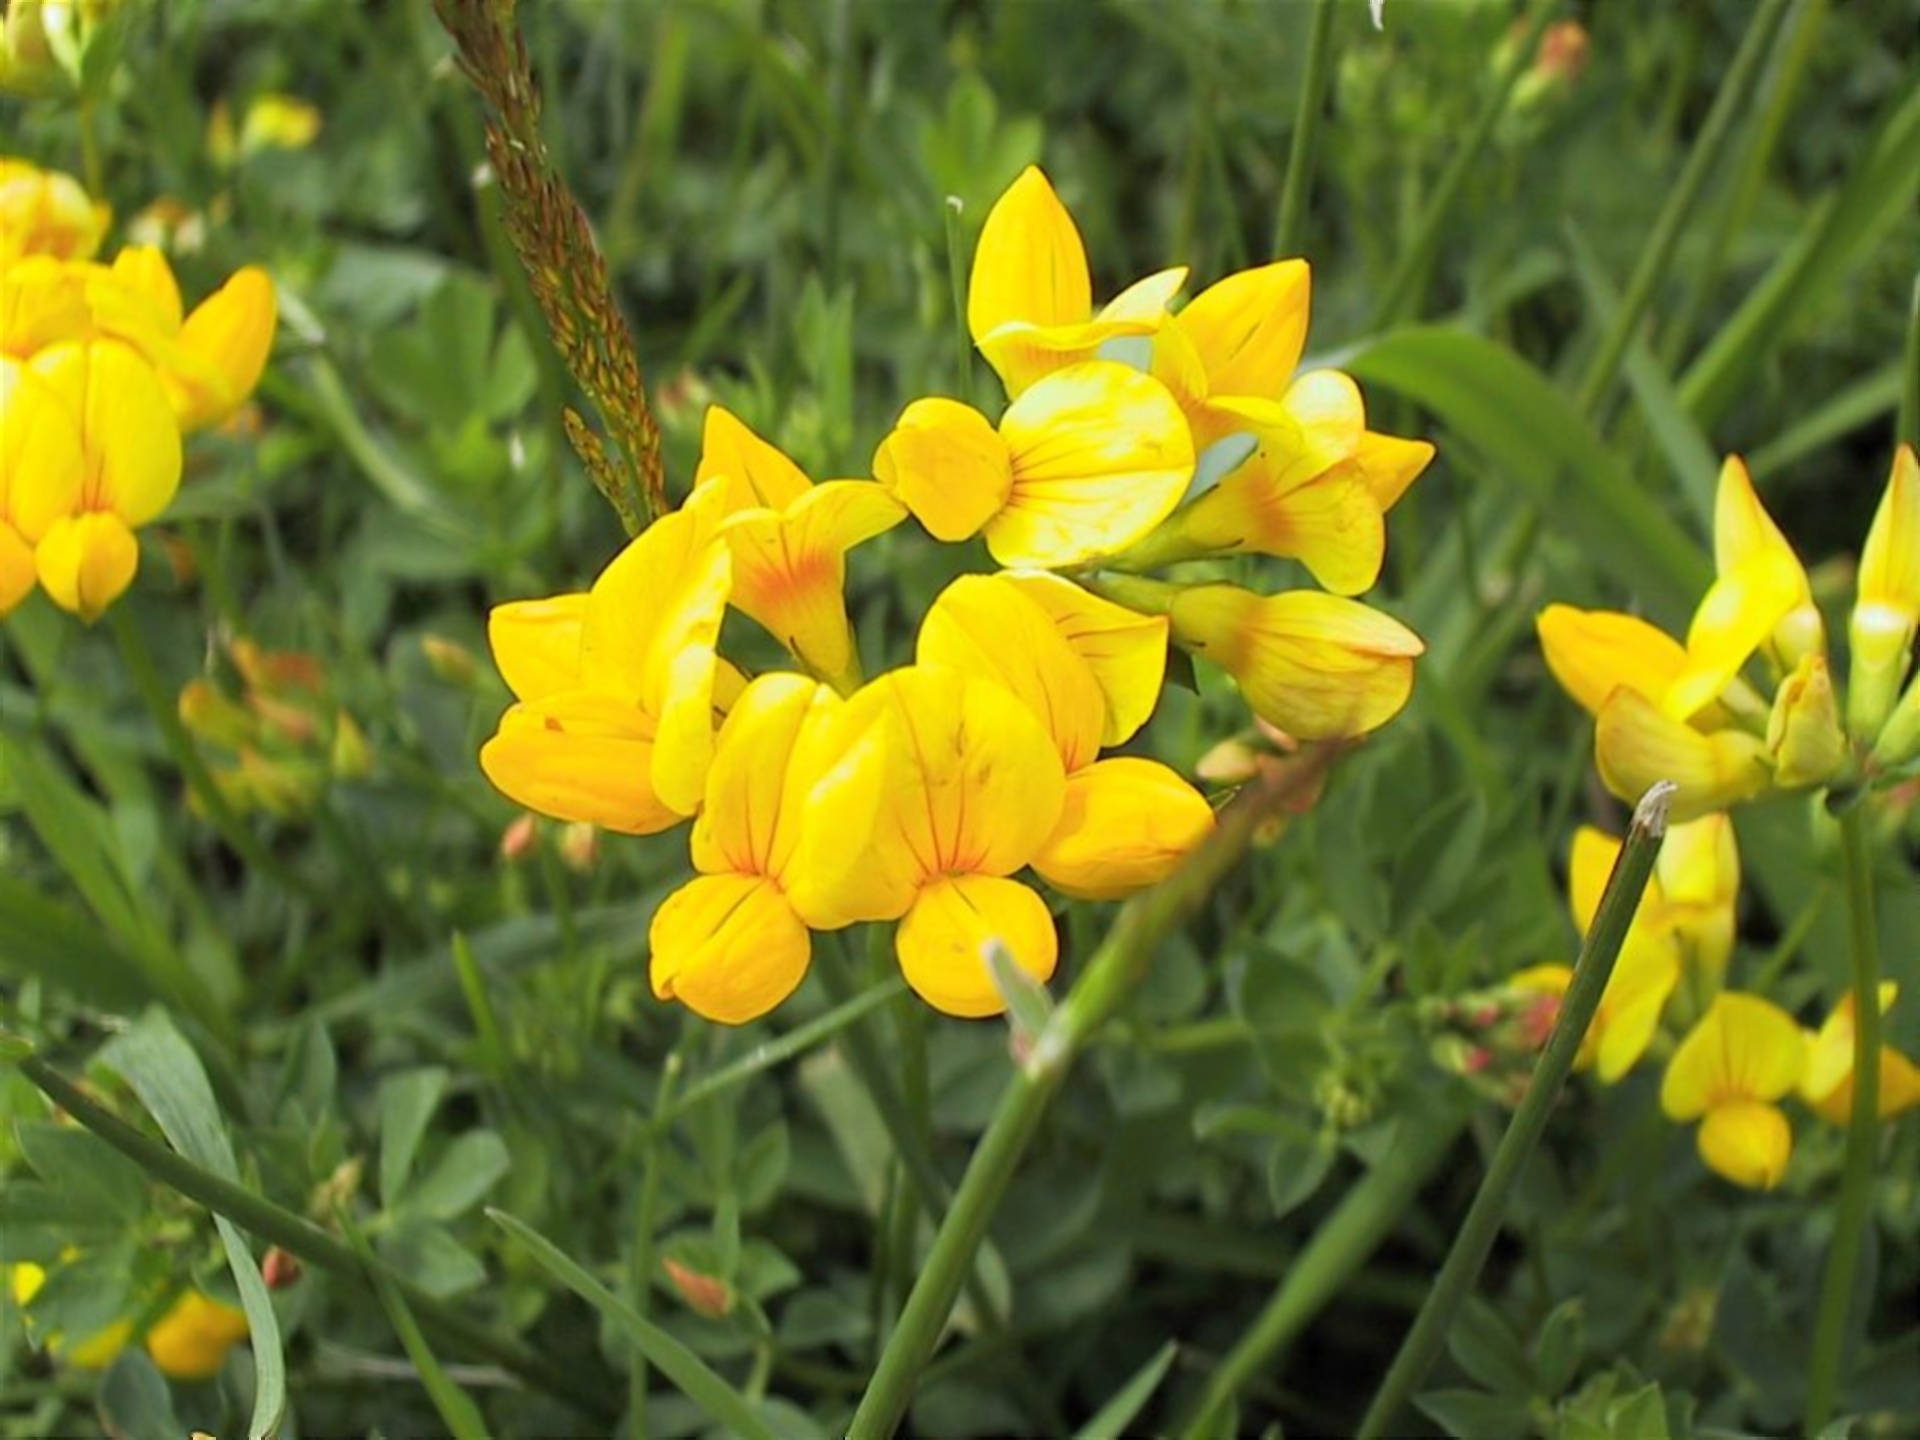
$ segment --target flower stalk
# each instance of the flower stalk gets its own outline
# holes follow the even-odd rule
[[[1579,1053],[1654,868],[1667,828],[1669,807],[1677,787],[1661,781],[1642,796],[1593,921],[1549,1041],[1432,1288],[1358,1429],[1360,1440],[1376,1440],[1385,1433],[1426,1376],[1445,1343],[1458,1310],[1471,1293],[1502,1222],[1519,1176],[1543,1133],[1554,1104]]]

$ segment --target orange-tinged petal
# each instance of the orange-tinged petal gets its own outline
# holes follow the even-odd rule
[[[1042,171],[1029,165],[993,205],[982,228],[969,282],[968,327],[976,342],[1010,321],[1046,326],[1085,322],[1092,314],[1091,284],[1084,244],[1074,222]]]
[[[1661,1098],[1662,1109],[1672,1120],[1692,1120],[1718,1107],[1741,1101],[1777,1101],[1796,1087],[1807,1063],[1805,1035],[1789,1013],[1757,996],[1723,990],[1676,1049],[1663,1079]]]
[[[678,1000],[706,1019],[729,1025],[743,1024],[768,1013],[788,997],[803,980],[810,961],[810,934],[775,881],[752,874],[699,875],[666,899],[655,913],[649,931],[651,985],[657,998]]]
[[[874,456],[874,473],[878,481],[910,510],[935,539],[954,544],[979,532],[1007,503],[1014,483],[1007,443],[978,410],[953,400],[933,396],[910,404]]]
[[[1122,744],[1143,726],[1157,705],[1164,678],[1171,622],[1163,615],[1144,615],[1099,597],[1063,578],[1046,571],[1014,571],[1001,576],[1046,610],[1071,648],[1090,668],[1106,700],[1106,722],[1100,742],[1103,747]]]
[[[1596,724],[1595,757],[1603,780],[1614,794],[1626,800],[1636,800],[1657,781],[1670,780],[1679,787],[1669,812],[1677,823],[1697,818],[1711,811],[1725,809],[1762,793],[1772,781],[1764,744],[1758,737],[1732,730],[1703,733],[1664,713],[1640,692],[1622,687],[1602,707]]]
[[[1017,586],[998,576],[969,575],[958,578],[941,593],[923,619],[916,645],[916,661],[922,665],[943,666],[993,681],[1018,698],[1047,729],[1068,774],[1096,759],[1106,723],[1106,699],[1090,666],[1073,650],[1046,610]]]
[[[654,734],[651,720],[636,708],[592,691],[573,691],[511,706],[502,717],[497,734],[482,747],[479,761],[486,776],[503,794],[523,806],[558,819],[584,822],[626,833],[653,834],[679,823],[689,813],[665,804],[655,792],[653,782]]]
[[[1384,558],[1386,531],[1383,514],[1372,492],[1356,477],[1332,472],[1292,489],[1277,484],[1257,453],[1199,498],[1178,520],[1186,536],[1215,553],[1247,552],[1300,559],[1327,590],[1340,595],[1357,595],[1376,583]]]
[[[705,873],[734,872],[777,877],[780,831],[796,829],[800,816],[786,812],[789,763],[802,727],[820,706],[833,704],[832,692],[805,676],[775,671],[755,678],[736,701],[718,735],[714,761],[708,773],[703,804],[692,831],[691,850],[694,867]]]
[[[60,343],[38,353],[27,363],[78,424],[86,466],[80,508],[113,511],[130,526],[141,526],[160,514],[176,493],[183,467],[180,431],[155,370],[133,348],[114,340]]]
[[[1764,549],[1718,577],[1698,606],[1686,637],[1687,669],[1671,683],[1662,706],[1677,719],[1688,719],[1719,696],[1798,602],[1806,584],[1803,570],[1791,555]]]
[[[9,522],[18,539],[35,542],[55,520],[72,512],[80,503],[86,471],[80,428],[70,411],[34,372],[11,358],[0,356],[0,522]]]
[[[41,585],[56,604],[92,623],[131,585],[138,568],[139,545],[127,523],[111,512],[86,512],[54,521],[35,549],[36,572]]]
[[[1115,900],[1166,878],[1213,829],[1213,812],[1203,796],[1181,776],[1161,763],[1138,757],[1116,757],[1098,761],[1067,776],[1065,806],[1058,826],[1032,861],[1033,869],[1063,894],[1082,899]]]
[[[1120,551],[1152,530],[1176,506],[1191,480],[1195,460],[1191,432],[1171,393],[1151,377],[1114,362],[1093,361],[1055,372],[1026,391],[1008,410],[1000,425],[1011,464],[1012,484],[1004,505],[984,526],[988,548],[1002,565],[1059,568]]]
[[[1535,622],[1548,667],[1569,695],[1589,713],[1597,715],[1612,693],[1620,687],[1632,688],[1651,700],[1660,699],[1687,668],[1687,653],[1677,641],[1642,619],[1617,612],[1584,610],[1556,603],[1543,609]]]
[[[104,206],[96,206],[76,179],[62,172],[42,170],[25,162],[8,161],[0,172],[0,265],[24,256],[44,255],[63,260],[85,260],[96,251],[107,227],[108,213]]]
[[[1277,396],[1288,386],[1304,348],[1310,309],[1310,268],[1305,260],[1291,259],[1237,272],[1221,279],[1196,296],[1177,316],[1175,323],[1199,353],[1214,395]]]
[[[277,299],[271,278],[261,267],[249,266],[237,271],[220,289],[199,304],[186,318],[179,335],[180,349],[197,363],[190,371],[163,370],[183,428],[190,430],[217,423],[229,417],[252,394],[266,365],[277,325]]]
[[[1792,1129],[1786,1117],[1775,1105],[1746,1099],[1715,1107],[1704,1117],[1696,1140],[1703,1163],[1727,1180],[1750,1189],[1768,1190],[1778,1185],[1785,1174],[1792,1152]]]
[[[249,1326],[244,1312],[195,1290],[180,1296],[161,1319],[146,1333],[145,1346],[156,1367],[165,1375],[182,1380],[206,1380],[218,1375],[230,1350],[249,1336]]]
[[[1037,894],[1020,882],[991,876],[967,874],[937,879],[922,890],[901,922],[896,938],[896,953],[907,983],[924,1001],[946,1014],[973,1019],[1001,1013],[1006,1006],[989,968],[988,947],[998,945],[1033,979],[1042,983],[1051,977],[1058,959],[1058,940],[1051,915]]]
[[[1231,585],[1211,584],[1183,589],[1171,601],[1170,613],[1175,641],[1233,673],[1254,712],[1291,735],[1308,740],[1361,735],[1385,723],[1404,706],[1413,686],[1413,660],[1425,650],[1419,638],[1397,621],[1356,601],[1311,591],[1295,591],[1265,598]]]
[[[588,597],[584,591],[533,600],[509,602],[494,606],[488,618],[488,637],[497,668],[517,700],[530,701],[581,687],[581,638]]]
[[[725,513],[751,507],[783,509],[811,489],[811,481],[790,458],[721,406],[711,405],[706,412],[701,455],[695,478],[696,486],[718,475],[727,481]]]
[[[1902,445],[1897,451],[1888,482],[1862,551],[1858,579],[1858,597],[1849,622],[1851,665],[1848,680],[1848,728],[1858,740],[1871,740],[1885,723],[1908,672],[1916,626],[1920,624],[1920,463],[1912,446]]]

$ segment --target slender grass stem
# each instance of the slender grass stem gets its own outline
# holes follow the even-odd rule
[[[1558,0],[1535,0],[1527,15],[1525,30],[1516,41],[1466,134],[1420,213],[1413,236],[1403,248],[1371,314],[1371,329],[1384,330],[1416,307],[1419,290],[1438,245],[1442,229],[1464,189],[1468,177],[1474,173],[1498,123],[1506,111],[1516,83],[1530,65],[1546,28],[1558,6]]]
[[[1835,1208],[1834,1234],[1824,1275],[1811,1350],[1805,1428],[1810,1435],[1823,1431],[1833,1413],[1839,1389],[1853,1283],[1867,1228],[1878,1131],[1881,1022],[1878,994],[1879,956],[1867,803],[1855,801],[1840,816],[1849,921],[1849,945],[1854,1009],[1853,1088],[1841,1187]]]
[[[967,318],[968,267],[962,249],[962,202],[959,197],[949,195],[944,202],[946,248],[957,360],[956,381],[958,398],[967,403],[972,403],[973,379],[973,348]]]
[[[1916,274],[1911,294],[1906,338],[1903,350],[1895,440],[1896,444],[1920,445],[1920,274]]]
[[[1044,1029],[1030,1045],[1001,1099],[937,1232],[903,1312],[888,1338],[848,1431],[850,1440],[881,1440],[895,1432],[951,1312],[991,1220],[1029,1144],[1080,1051],[1142,981],[1157,945],[1201,902],[1248,847],[1259,825],[1319,782],[1341,747],[1327,744],[1303,754],[1303,764],[1286,776],[1249,787],[1221,816],[1214,835],[1168,880],[1130,901]]]
[[[636,1210],[630,1276],[633,1309],[644,1318],[650,1313],[659,1211],[660,1151],[673,1115],[676,1092],[684,1066],[683,1052],[678,1046],[666,1057],[652,1116],[645,1129],[639,1158],[643,1173]],[[649,1365],[645,1353],[636,1347],[632,1355],[629,1376],[629,1429],[632,1440],[645,1440],[649,1433],[648,1414]]]
[[[1637,330],[1669,268],[1681,236],[1709,179],[1721,170],[1737,118],[1752,97],[1763,63],[1792,0],[1762,0],[1722,83],[1696,141],[1642,251],[1621,302],[1583,374],[1575,398],[1580,411],[1592,418],[1617,378]]]
[[[1332,69],[1335,0],[1317,0],[1309,34],[1305,72],[1301,85],[1272,248],[1275,258],[1296,254],[1301,246],[1319,133]]]
[[[30,1053],[17,1061],[20,1071],[72,1119],[176,1192],[305,1262],[355,1286],[367,1285],[362,1261],[352,1248],[302,1217],[202,1167],[146,1135],[91,1097],[84,1089],[36,1055]],[[491,1331],[460,1306],[437,1299],[376,1260],[372,1262],[406,1301],[424,1328],[464,1351],[486,1358],[537,1389],[610,1426],[617,1404],[579,1373],[579,1367],[563,1366],[510,1338]]]
[[[1501,1225],[1520,1173],[1543,1133],[1553,1105],[1586,1037],[1649,879],[1667,828],[1667,812],[1675,787],[1661,781],[1641,799],[1598,908],[1551,1037],[1428,1296],[1358,1429],[1361,1440],[1383,1436],[1425,1377],[1444,1344],[1457,1311],[1471,1293]]]

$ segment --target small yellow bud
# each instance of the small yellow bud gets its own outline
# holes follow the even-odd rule
[[[1817,653],[1804,656],[1778,689],[1768,724],[1767,749],[1774,766],[1774,783],[1784,789],[1823,784],[1833,779],[1846,765],[1849,752],[1825,658]]]

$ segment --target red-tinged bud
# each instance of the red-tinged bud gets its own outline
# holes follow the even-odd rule
[[[296,1283],[302,1276],[303,1271],[300,1262],[289,1252],[278,1246],[271,1246],[262,1259],[262,1275],[268,1290],[279,1290],[287,1288]]]
[[[473,684],[477,674],[477,665],[474,655],[468,648],[448,638],[434,634],[421,636],[420,645],[432,673],[441,680],[465,688]]]
[[[499,850],[501,859],[509,863],[516,863],[527,857],[538,843],[539,829],[539,820],[532,812],[523,812],[510,823],[502,834]]]
[[[720,1319],[730,1314],[734,1301],[733,1291],[725,1280],[693,1270],[670,1258],[663,1260],[663,1267],[677,1292],[690,1309],[707,1318]]]

